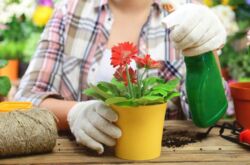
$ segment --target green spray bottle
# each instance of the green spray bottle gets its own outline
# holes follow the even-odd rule
[[[212,52],[208,52],[197,56],[189,57],[185,57],[186,71],[187,69],[186,76],[186,89],[188,100],[190,110],[192,115],[192,119],[195,124],[200,127],[208,127],[213,125],[223,116],[226,111],[228,105],[223,86],[221,75],[217,64],[214,56]]]
[[[196,56],[186,57],[184,59],[186,66],[186,89],[189,107],[190,111],[191,111],[192,119],[195,125],[199,127],[208,127],[214,125],[218,120],[222,118],[222,117],[226,111],[228,104],[223,86],[222,79],[216,60],[212,51],[205,53]],[[162,7],[170,13],[174,11],[173,4],[167,3]]]

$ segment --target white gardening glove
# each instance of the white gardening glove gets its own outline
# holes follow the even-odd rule
[[[163,23],[167,28],[171,30],[170,33],[170,38],[173,42],[176,49],[182,50],[183,55],[188,56],[193,56],[198,55],[203,53],[221,48],[225,44],[226,40],[226,31],[219,19],[209,8],[203,5],[197,4],[186,4],[181,6],[180,6],[173,12],[163,19]]]
[[[104,148],[102,143],[108,146],[115,146],[115,139],[121,137],[121,130],[112,123],[113,122],[118,120],[118,115],[101,101],[93,100],[89,101],[80,102],[73,106],[69,112],[67,117],[70,128],[75,137],[77,142],[90,148],[97,151],[100,154],[104,152]]]

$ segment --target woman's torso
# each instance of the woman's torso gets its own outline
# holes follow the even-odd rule
[[[84,5],[82,1],[76,1],[76,4],[72,5],[67,20],[65,43],[63,70],[64,73],[62,78],[61,93],[64,98],[68,100],[76,100],[80,101],[88,98],[82,94],[82,90],[88,87],[88,83],[90,83],[89,77],[95,77],[91,79],[101,80],[102,75],[113,74],[105,69],[100,69],[100,63],[105,59],[104,61],[109,60],[105,55],[105,51],[108,47],[109,38],[112,33],[112,26],[114,22],[114,19],[106,1],[90,1],[86,0]],[[164,61],[165,66],[159,70],[152,73],[163,77],[168,80],[176,76],[181,77],[183,70],[183,61],[180,57],[175,55],[175,52],[168,40],[168,31],[161,25],[161,19],[168,14],[162,10],[159,2],[155,1],[151,8],[149,18],[148,16],[144,24],[138,25],[137,28],[140,27],[140,31],[138,35],[138,39],[137,46],[138,44],[140,54],[150,54],[153,59]],[[127,20],[123,20],[129,25],[134,23]],[[73,88],[75,92],[71,92]],[[98,72],[99,77],[96,76]]]

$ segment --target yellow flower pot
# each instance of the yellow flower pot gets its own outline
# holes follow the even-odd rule
[[[161,146],[164,121],[167,105],[168,104],[161,104],[157,105],[149,105],[145,106],[133,107],[111,106],[114,111],[116,111],[119,116],[119,118],[116,124],[122,131],[122,136],[118,140],[115,148],[115,152],[116,156],[123,159],[132,160],[147,160],[156,158],[160,156],[161,152]]]

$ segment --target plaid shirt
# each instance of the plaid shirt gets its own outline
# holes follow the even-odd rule
[[[108,6],[108,0],[73,0],[63,2],[57,6],[51,19],[45,28],[43,33],[37,50],[21,82],[17,93],[14,99],[21,101],[30,101],[35,105],[39,105],[43,99],[50,97],[68,100],[82,101],[89,99],[81,92],[88,87],[87,80],[88,74],[91,74],[90,69],[92,65],[97,65],[102,56],[102,53],[106,48],[113,20],[111,12]],[[153,59],[164,61],[165,66],[156,72],[158,75],[163,77],[167,80],[177,77],[181,78],[185,73],[184,65],[182,56],[177,55],[173,47],[169,41],[168,32],[162,25],[161,21],[163,17],[167,16],[167,12],[163,10],[159,1],[155,0],[151,8],[151,11],[147,21],[142,28],[138,43],[140,53],[144,54],[146,53],[151,54]],[[184,92],[182,90],[182,100],[185,100]]]

